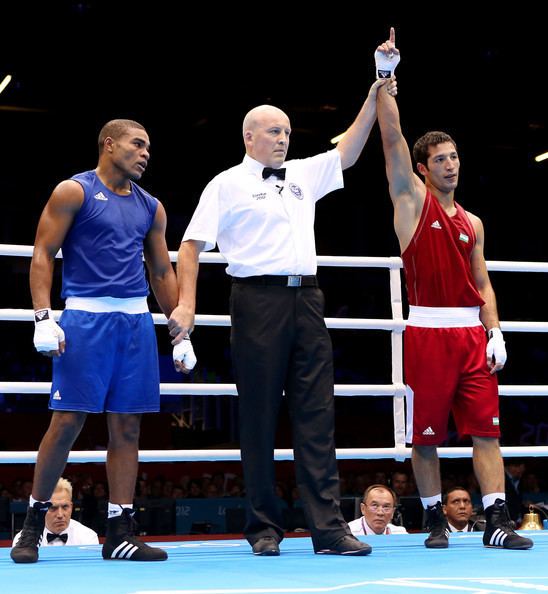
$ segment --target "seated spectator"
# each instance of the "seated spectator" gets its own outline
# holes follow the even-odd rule
[[[538,478],[536,474],[531,472],[529,472],[523,476],[521,483],[523,493],[533,493],[535,494],[541,491],[539,484]]]
[[[467,490],[461,487],[457,486],[451,489],[444,495],[442,508],[444,513],[447,518],[449,530],[452,532],[461,532],[484,531],[484,523],[480,521],[475,521],[471,519],[473,512],[471,497]]]
[[[178,485],[179,483],[179,485],[182,489],[185,496],[187,495],[189,490],[190,480],[191,480],[189,475],[182,475],[180,478]]]
[[[341,476],[340,476],[339,480],[340,488],[340,496],[343,497],[348,496],[352,496],[352,494],[349,490],[347,481],[345,477]]]
[[[99,544],[98,536],[94,531],[75,520],[71,519],[73,506],[72,499],[72,486],[70,482],[64,478],[60,478],[52,495],[51,499],[52,505],[48,510],[45,517],[45,527],[41,539],[40,546],[84,545]],[[14,538],[12,546],[16,544],[20,537],[21,531]]]
[[[408,478],[408,482],[406,492],[407,496],[419,496],[415,478],[414,474],[411,471]]]
[[[203,498],[204,496],[201,483],[197,480],[194,479],[189,482],[188,494],[187,492],[187,498]]]
[[[93,496],[98,503],[102,501],[107,502],[108,498],[107,488],[104,482],[98,482],[93,485],[92,493],[93,491]]]
[[[147,482],[147,480],[142,478],[138,478],[136,485],[135,496],[138,499],[144,499],[150,497],[150,487]]]
[[[166,498],[172,498],[173,495],[174,485],[173,481],[167,479],[163,485],[163,497]]]
[[[511,458],[504,462],[505,478],[505,484],[506,502],[511,519],[518,524],[520,523],[523,515],[523,505],[521,479],[525,471],[525,464],[521,459]]]
[[[374,484],[378,484],[387,485],[388,481],[387,477],[386,472],[382,471],[376,471],[374,475]]]
[[[204,473],[202,474],[201,483],[201,490],[204,497],[208,496],[207,495],[208,489],[212,481],[212,475],[208,473]]]
[[[372,482],[370,474],[366,473],[361,473],[356,476],[354,490],[355,488],[354,494],[357,496],[361,496],[365,490]]]
[[[527,507],[531,504],[537,504],[547,502],[547,493],[541,490],[537,474],[529,472],[523,476],[521,483],[523,504]]]
[[[363,500],[360,504],[362,516],[348,524],[354,536],[377,534],[408,533],[403,526],[397,526],[391,523],[396,507],[397,498],[395,492],[387,486],[379,484],[375,484],[367,488],[363,496]]]
[[[149,499],[160,499],[164,497],[164,478],[156,478],[152,483],[150,491]]]
[[[178,486],[174,486],[173,488],[171,497],[174,499],[180,499],[184,498],[184,493],[182,488]]]
[[[213,483],[210,483],[207,487],[207,489],[205,493],[205,497],[208,498],[216,498],[220,497],[217,486]]]
[[[294,508],[303,508],[303,502],[300,496],[299,492],[298,487],[294,486],[291,490],[291,506]]]
[[[243,497],[243,493],[242,488],[239,483],[234,483],[230,488],[227,497]]]
[[[17,501],[21,500],[21,489],[22,481],[19,479],[15,479],[12,483],[10,489],[11,494],[12,492],[12,499],[13,501]]]
[[[108,503],[108,496],[105,483],[101,482],[93,483],[86,482],[81,491],[81,502],[82,510],[81,517],[82,523],[89,527],[100,535],[104,535],[106,528],[106,518]]]
[[[212,479],[212,484],[215,485],[217,494],[218,497],[222,497],[226,496],[226,486],[229,477],[224,474],[224,473],[218,472],[213,474]]]
[[[390,485],[393,490],[398,498],[407,495],[408,481],[408,473],[401,471],[394,471],[391,476]]]

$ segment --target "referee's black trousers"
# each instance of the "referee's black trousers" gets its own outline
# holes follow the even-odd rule
[[[240,422],[240,443],[248,509],[245,536],[252,545],[262,536],[272,536],[279,542],[283,537],[279,500],[275,493],[275,477],[273,455],[275,436],[282,391],[286,393],[291,420],[297,484],[315,549],[328,547],[350,531],[341,514],[339,480],[335,455],[334,428],[333,361],[331,341],[323,319],[324,301],[322,290],[314,286],[300,287],[272,286],[233,282],[230,303],[232,324],[231,337],[231,350],[239,398]]]

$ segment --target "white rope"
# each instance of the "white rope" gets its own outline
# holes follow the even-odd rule
[[[405,325],[404,319],[370,319],[348,318],[325,318],[327,327],[333,329],[354,329],[383,330],[399,332],[403,332]],[[34,311],[29,309],[11,309],[0,309],[0,321],[34,321]],[[230,326],[230,316],[226,315],[196,315],[195,323],[199,326],[215,326],[226,327]],[[162,314],[156,313],[152,315],[155,325],[167,325],[167,318]],[[63,310],[53,310],[54,319],[58,320]]]
[[[328,256],[318,256],[318,264],[321,266],[344,267],[367,267],[402,268],[401,259],[396,257],[350,257]],[[0,244],[0,256],[9,256],[32,257],[34,246],[25,246],[9,244]],[[202,252],[199,257],[200,263],[226,263],[226,259],[218,252]],[[177,261],[178,251],[169,251],[170,259],[172,263]],[[55,258],[62,258],[62,253],[60,249]]]
[[[403,319],[400,270],[402,266],[401,258],[395,257],[384,258],[321,256],[317,259],[319,266],[365,268],[388,268],[390,273],[390,289],[392,320],[376,319],[326,318],[327,327],[333,329],[387,330],[391,332],[392,350],[392,384],[380,385],[335,385],[335,395],[340,396],[393,396],[394,448],[353,449],[337,450],[337,457],[341,459],[361,459],[394,458],[400,460],[410,457],[411,450],[405,447],[405,416],[402,356],[402,333],[406,325]],[[176,450],[158,451],[140,452],[140,461],[240,460],[239,450],[180,451]],[[160,385],[161,395],[237,395],[235,384],[165,383]],[[548,272],[548,262],[515,262],[487,261],[487,268],[491,271],[536,272]],[[0,382],[0,393],[29,393],[50,394],[50,382]],[[501,385],[499,389],[500,396],[548,396],[548,386]],[[548,332],[548,322],[510,322],[501,322],[502,331],[517,332]],[[501,447],[504,457],[528,455],[539,456],[548,456],[548,447]],[[14,309],[0,309],[0,321],[34,321],[34,310]],[[0,244],[0,255],[26,257],[32,257],[33,246]],[[219,315],[196,315],[196,325],[230,327],[230,317]],[[36,461],[36,452],[0,452],[0,461],[19,463]],[[105,452],[71,452],[69,462],[105,461]],[[471,457],[472,448],[438,448],[440,457]],[[221,253],[200,253],[200,263],[227,263]],[[275,460],[293,460],[292,450],[276,450]],[[168,322],[162,314],[153,314],[154,324],[164,325]],[[173,251],[169,253],[171,262],[177,261],[177,252]],[[54,311],[57,320],[61,311]],[[60,250],[56,258],[63,257]]]
[[[160,391],[161,395],[237,395],[236,384],[228,383],[160,383]],[[405,388],[403,383],[397,384],[335,384],[334,395],[347,397],[360,396],[398,396],[403,395]],[[51,389],[51,382],[20,382],[9,381],[0,383],[0,393],[31,394],[49,394]],[[499,396],[548,396],[548,385],[499,385]]]
[[[401,307],[394,319],[371,319],[349,318],[325,318],[326,326],[331,329],[352,329],[375,330],[385,330],[400,333],[405,329],[406,321],[401,318]],[[508,321],[500,323],[502,330],[509,332],[529,332],[548,333],[548,322],[532,322]],[[8,308],[0,310],[0,321],[34,321],[34,312],[30,309],[19,309]],[[196,326],[213,326],[226,327],[230,326],[230,315],[209,315],[196,315]],[[156,325],[167,325],[167,320],[163,314],[155,313],[151,315]],[[58,320],[63,310],[53,310],[54,319]]]
[[[241,461],[240,450],[217,450],[140,450],[139,455],[139,462],[182,462],[203,461]],[[373,459],[398,459],[402,460],[411,457],[411,448],[360,448],[336,449],[336,459],[368,460]],[[502,456],[506,458],[527,456],[536,457],[548,457],[548,446],[521,446],[519,447],[501,447]],[[36,463],[37,451],[22,451],[20,452],[0,452],[0,463],[12,464],[29,463]],[[71,451],[67,462],[72,463],[106,462],[106,451]],[[470,458],[472,454],[472,447],[439,447],[438,452],[439,458]],[[278,461],[293,461],[293,449],[276,449],[274,453],[274,459]]]
[[[526,262],[504,261],[486,261],[486,264],[489,271],[519,272],[548,272],[548,263],[544,262]]]
[[[396,268],[402,268],[401,258],[397,257],[353,257],[331,256],[318,256],[317,261],[319,266],[344,267],[378,267],[391,269]],[[486,261],[488,271],[525,272],[548,272],[548,263],[542,262]],[[32,257],[34,246],[29,246],[9,244],[0,244],[0,256]],[[226,259],[217,252],[201,252],[200,257],[200,263],[226,263]],[[178,251],[169,251],[170,260],[176,263]],[[61,250],[55,257],[62,257]]]
[[[237,395],[236,384],[228,383],[160,383],[160,391],[162,395]],[[335,385],[335,394],[339,396],[393,396],[396,388],[392,385],[386,384],[372,385],[348,384],[342,385]],[[0,393],[14,393],[49,394],[51,390],[51,382],[0,382]]]
[[[0,256],[11,256],[32,257],[34,246],[30,246],[7,244],[0,244]],[[59,254],[56,256],[59,257]]]

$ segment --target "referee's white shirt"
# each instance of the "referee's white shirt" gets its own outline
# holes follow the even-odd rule
[[[69,522],[68,528],[60,534],[68,533],[66,545],[86,545],[99,544],[98,536],[96,532],[77,521],[71,519]],[[44,528],[41,544],[40,546],[64,546],[65,544],[62,540],[56,539],[48,543],[46,534],[52,532],[46,528]],[[12,546],[16,544],[20,538],[21,532],[20,532],[15,535]]]
[[[339,150],[335,149],[310,158],[285,161],[286,177],[284,181],[272,176],[266,180],[261,177],[264,165],[246,155],[242,163],[219,174],[207,185],[202,194],[198,206],[182,240],[196,240],[205,242],[205,250],[212,250],[217,243],[220,251],[228,261],[227,274],[237,277],[264,275],[314,275],[317,268],[314,230],[315,202],[328,193],[344,186]]]

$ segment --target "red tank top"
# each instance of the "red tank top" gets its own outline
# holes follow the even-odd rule
[[[448,216],[437,199],[428,190],[418,226],[410,243],[402,255],[407,286],[409,305],[430,307],[465,307],[480,306],[485,303],[478,291],[471,271],[470,256],[476,241],[476,235],[472,224],[463,208],[455,202],[457,213],[452,217]]]

